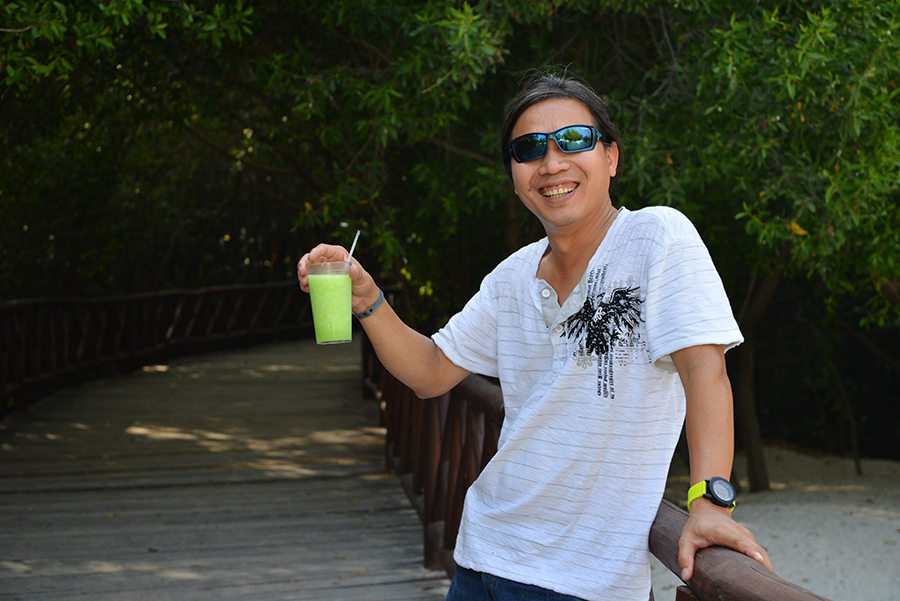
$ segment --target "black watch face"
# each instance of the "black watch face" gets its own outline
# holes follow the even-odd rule
[[[722,478],[712,478],[709,482],[708,487],[710,492],[714,498],[724,503],[729,504],[735,500],[736,494],[734,488],[730,482]]]

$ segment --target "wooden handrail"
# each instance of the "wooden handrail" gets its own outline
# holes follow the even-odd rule
[[[741,553],[722,547],[711,547],[697,552],[695,559],[695,571],[689,587],[694,596],[701,601],[727,599],[738,601],[824,601],[828,600],[779,577],[754,560]],[[663,499],[650,533],[650,550],[668,569],[677,575],[681,572],[678,563],[678,540],[688,517],[688,512]]]
[[[395,471],[422,520],[424,533],[424,566],[433,569],[444,569],[452,576],[456,568],[452,555],[456,540],[465,492],[496,451],[504,414],[501,387],[477,375],[470,376],[448,393],[438,398],[421,400],[381,366],[369,342],[363,338],[363,373],[366,389],[381,399],[386,429],[386,456],[389,469]],[[780,578],[741,553],[720,546],[698,551],[695,561],[694,576],[687,587],[677,587],[676,600],[718,601],[724,599],[739,601],[828,601],[824,598]],[[678,541],[688,515],[682,509],[663,499],[650,532],[649,549],[676,576],[680,574],[678,562]]]
[[[21,407],[53,390],[108,373],[129,370],[154,362],[163,363],[176,356],[311,331],[311,319],[308,298],[293,281],[262,284],[234,285],[188,290],[174,290],[134,295],[97,298],[41,298],[0,303],[0,415],[11,408]]]

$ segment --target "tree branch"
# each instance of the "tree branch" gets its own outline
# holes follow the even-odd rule
[[[840,324],[841,330],[847,334],[881,363],[893,371],[900,373],[900,360],[894,358],[881,349],[870,340],[861,332],[847,323],[842,321]]]
[[[491,159],[479,153],[455,146],[445,141],[433,138],[428,138],[423,141],[440,147],[455,154],[476,160],[482,162],[491,162]]]
[[[253,170],[269,174],[293,177],[302,177],[302,174],[290,169],[282,169],[260,165],[244,159],[240,159],[242,164]],[[183,124],[186,130],[207,146],[230,159],[234,159],[229,150],[215,143],[194,127],[188,124]],[[309,185],[314,188],[320,193],[324,193],[324,190],[318,183],[307,178]]]
[[[317,182],[311,181],[312,177],[305,173],[293,153],[289,152],[281,146],[276,144],[270,135],[264,131],[260,131],[242,117],[235,111],[227,107],[220,105],[221,109],[233,119],[244,127],[249,128],[254,130],[254,134],[260,136],[271,149],[289,164],[292,166],[293,171],[292,175],[299,173],[306,179],[310,181],[313,186],[319,193],[324,193],[324,188]],[[261,168],[257,167],[258,170],[264,171],[268,168]]]

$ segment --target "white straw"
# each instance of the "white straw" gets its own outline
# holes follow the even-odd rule
[[[349,253],[348,262],[350,257],[352,257],[354,250],[360,235],[360,230],[358,230],[356,234],[350,249]]]

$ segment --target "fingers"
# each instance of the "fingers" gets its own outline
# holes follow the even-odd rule
[[[680,548],[679,557],[679,566],[681,566],[681,580],[686,583],[693,578],[694,567],[695,563],[694,560],[696,552],[702,548],[692,544],[686,544]],[[744,554],[765,566],[766,568],[774,573],[774,569],[765,550],[757,545],[755,545],[743,551]]]
[[[349,252],[341,246],[336,246],[324,244],[320,244],[309,252],[310,262],[331,262],[346,261],[349,256]]]
[[[692,553],[689,558],[679,558],[679,565],[682,566],[681,575],[681,580],[686,583],[691,580],[693,576],[694,562],[694,556]]]
[[[697,545],[694,539],[687,537],[683,534],[679,542],[679,554],[678,561],[679,565],[682,569],[681,574],[681,581],[688,582],[693,576],[694,562],[695,554],[701,547]]]
[[[774,569],[768,557],[766,550],[758,544],[753,534],[746,528],[736,523],[734,529],[728,534],[732,537],[730,541],[719,543],[739,551],[762,564],[769,570],[774,572]]]
[[[686,582],[693,577],[695,565],[695,556],[697,551],[714,545],[718,545],[730,548],[743,554],[760,563],[774,573],[774,569],[765,550],[756,541],[752,533],[746,528],[730,519],[713,519],[717,516],[696,516],[692,514],[682,533],[679,543],[678,564],[682,568],[681,579]]]
[[[344,247],[320,244],[302,256],[297,266],[298,279],[302,290],[309,293],[307,273],[306,266],[311,263],[346,261],[349,256],[349,252]],[[353,279],[353,266],[351,266],[351,279]],[[357,275],[360,272],[357,266]]]
[[[359,287],[365,279],[365,272],[360,265],[356,259],[351,258],[351,265],[349,269],[349,275],[354,286]]]
[[[298,280],[301,288],[305,292],[309,292],[307,275],[306,266],[309,262],[309,253],[307,253],[299,260],[297,267]]]
[[[769,558],[767,553],[764,548],[755,543],[749,546],[743,551],[745,555],[757,561],[766,567],[766,568],[774,573],[774,569]]]
[[[342,247],[324,244],[320,244],[302,256],[297,265],[297,273],[300,286],[303,291],[309,293],[307,266],[313,263],[346,261],[350,259],[351,264],[349,273],[353,286],[353,296],[361,296],[368,292],[368,275],[361,265],[355,258],[351,258],[348,251]]]
[[[323,244],[319,244],[302,257],[298,264],[298,269],[303,268],[305,273],[305,266],[310,263],[346,261],[349,256],[348,251],[340,246],[336,246]]]

